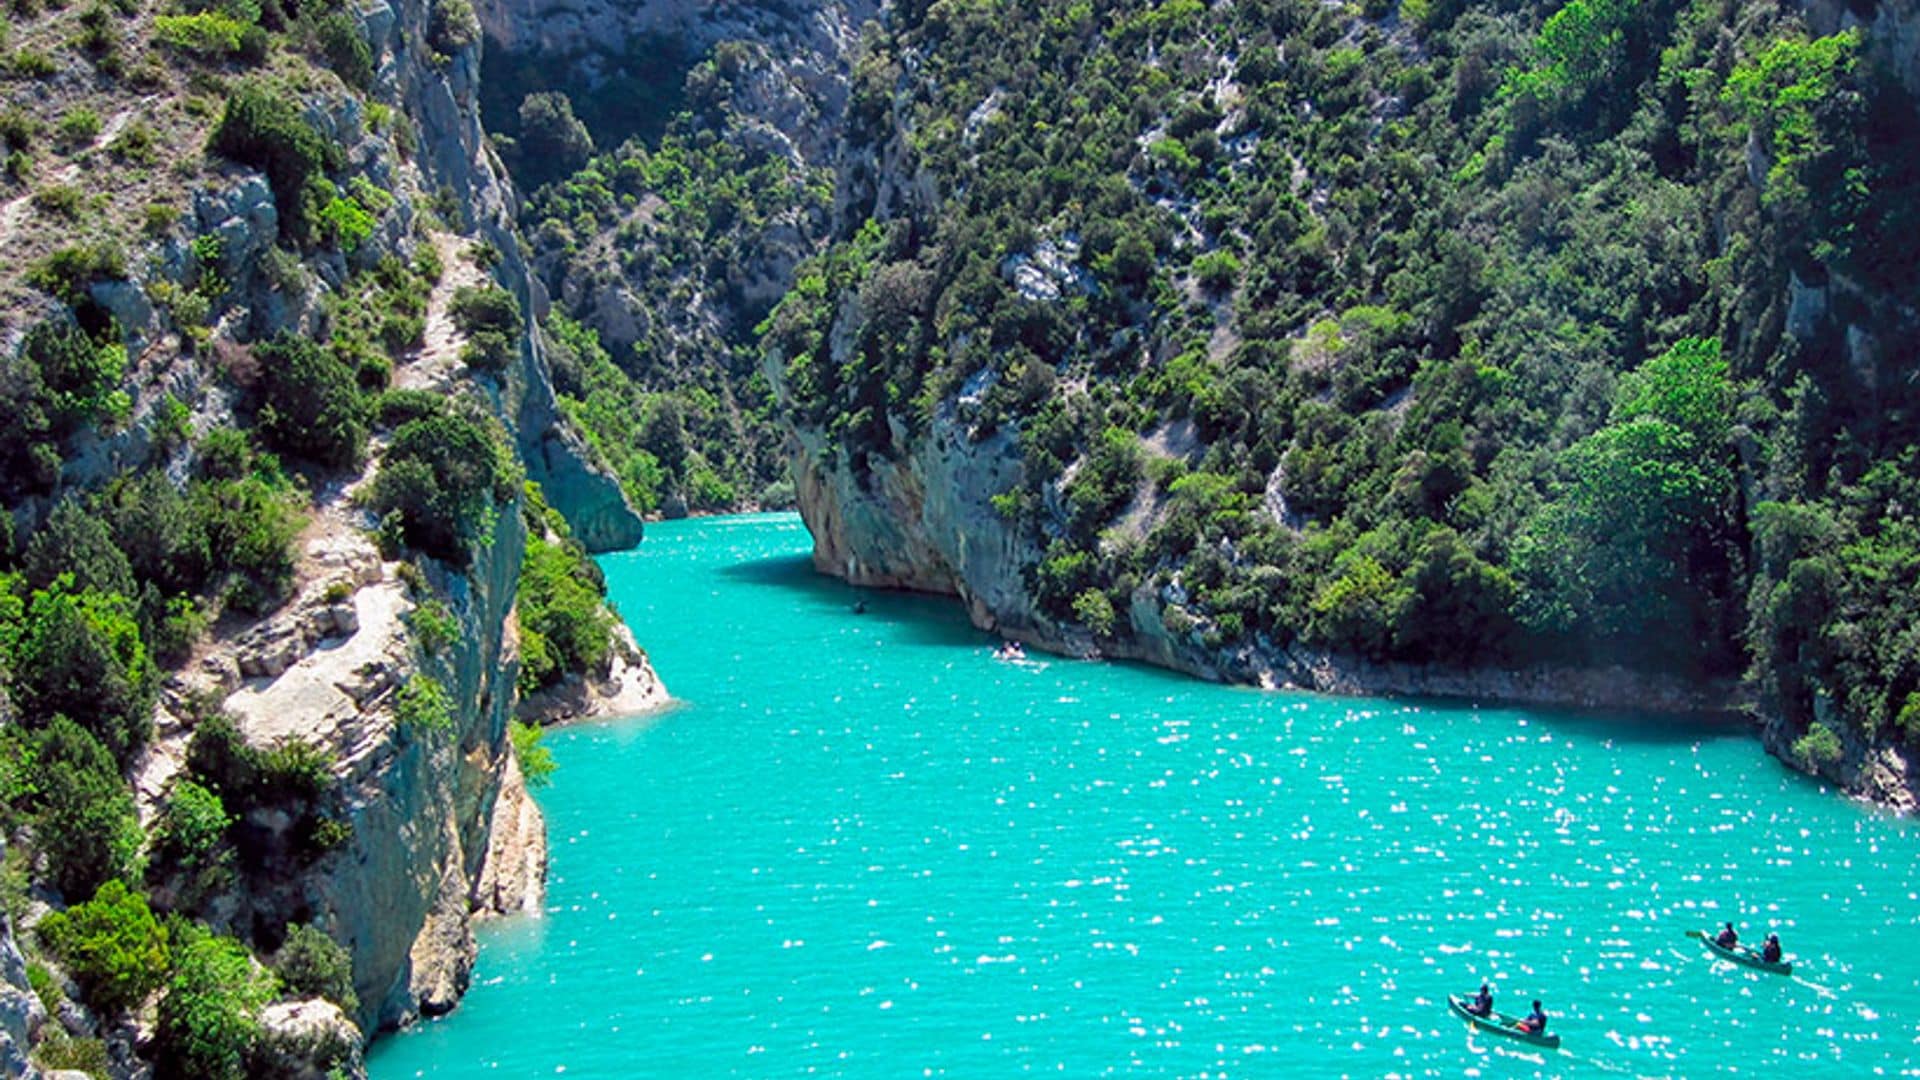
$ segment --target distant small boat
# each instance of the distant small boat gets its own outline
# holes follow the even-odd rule
[[[1783,975],[1791,975],[1794,963],[1784,958],[1779,962],[1767,961],[1759,951],[1739,944],[1730,949],[1720,945],[1712,934],[1699,930],[1688,930],[1687,934],[1700,940],[1715,954],[1723,959],[1760,970]]]
[[[1018,641],[1005,641],[994,652],[995,659],[1010,661],[1017,661],[1026,660],[1026,655],[1023,647]]]
[[[1468,1001],[1463,995],[1449,995],[1448,1000],[1451,1010],[1478,1028],[1526,1043],[1549,1049],[1558,1049],[1561,1040],[1557,1034],[1536,1034],[1518,1026],[1520,1018],[1496,1011],[1485,1017],[1476,1014],[1467,1009]]]

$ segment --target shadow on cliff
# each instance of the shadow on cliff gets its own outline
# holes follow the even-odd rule
[[[863,619],[886,623],[902,641],[936,645],[975,646],[998,640],[972,626],[958,602],[949,596],[852,586],[840,579],[816,571],[808,555],[756,559],[721,568],[720,574],[732,579],[793,594],[800,602],[821,609],[837,609],[849,619]]]

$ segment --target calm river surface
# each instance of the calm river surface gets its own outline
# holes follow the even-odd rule
[[[798,518],[766,515],[652,525],[641,551],[603,559],[613,598],[682,705],[661,715],[550,732],[560,771],[542,796],[553,845],[547,915],[488,926],[472,991],[455,1014],[382,1041],[372,1052],[373,1077],[903,1076],[1646,1075],[1920,1076],[1920,826],[1863,810],[1782,769],[1742,730],[1630,715],[1572,715],[1451,703],[1345,699],[1214,686],[1141,667],[1054,659],[1002,664],[951,601],[862,593],[813,574]],[[1564,1049],[1543,1053],[1470,1030],[1446,1012],[1444,996],[1486,976],[1509,1011],[1542,997]],[[1772,926],[1802,964],[1791,979],[1716,964],[1684,931],[1729,917],[1754,941]]]

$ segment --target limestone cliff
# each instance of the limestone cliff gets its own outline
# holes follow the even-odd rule
[[[330,838],[318,854],[287,813],[256,810],[241,824],[274,861],[200,909],[209,923],[266,951],[290,923],[313,923],[348,950],[360,1009],[350,1024],[324,1002],[284,1003],[265,1019],[284,1072],[301,1076],[300,1046],[338,1043],[452,1008],[470,980],[475,917],[538,910],[545,865],[544,823],[514,764],[509,736],[518,666],[512,610],[526,541],[521,495],[496,489],[484,532],[454,561],[420,558],[406,569],[375,546],[379,522],[359,501],[386,448],[376,437],[363,469],[319,472],[308,527],[295,546],[294,596],[258,619],[229,610],[164,690],[153,740],[131,769],[143,819],[152,822],[210,700],[237,718],[240,737],[260,751],[299,742],[326,752],[332,763]],[[467,367],[446,311],[455,286],[491,279],[537,316],[546,299],[526,268],[514,230],[517,196],[490,153],[477,109],[478,43],[437,56],[427,43],[430,0],[374,0],[353,7],[376,67],[365,100],[320,77],[296,84],[304,121],[341,151],[340,179],[377,192],[378,220],[352,245],[277,245],[283,224],[271,185],[260,173],[213,158],[213,175],[192,176],[187,220],[152,241],[121,278],[93,283],[90,298],[114,317],[138,365],[126,423],[77,434],[53,490],[58,495],[95,489],[119,473],[155,465],[179,482],[194,472],[197,434],[240,422],[249,344],[283,331],[324,339],[342,315],[338,297],[379,261],[404,268],[424,254],[448,269],[427,303],[425,344],[393,349],[392,385],[470,403],[591,550],[627,547],[640,540],[641,523],[616,484],[559,419],[541,343],[530,328],[511,341],[512,360],[496,372]],[[14,988],[10,929],[0,951],[0,1072],[16,1076],[41,1015]],[[445,689],[446,723],[410,727],[395,709],[403,686],[424,675]],[[209,326],[192,324],[177,301],[196,275],[215,275],[222,284]],[[452,621],[436,644],[424,645],[409,623],[427,601]],[[657,692],[643,656],[633,649],[622,678]],[[53,496],[34,495],[15,511],[25,525],[44,517]],[[330,1054],[358,1075],[357,1050]],[[497,257],[487,265],[468,254],[477,247]]]

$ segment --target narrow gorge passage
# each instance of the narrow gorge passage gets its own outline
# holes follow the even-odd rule
[[[1584,715],[1265,692],[1211,685],[1143,667],[1046,659],[1007,665],[950,601],[849,589],[810,570],[807,532],[790,516],[677,521],[652,527],[643,551],[603,557],[612,597],[683,704],[664,714],[553,731],[560,772],[542,797],[554,845],[547,913],[487,928],[473,989],[455,1013],[375,1044],[373,1077],[564,1076],[1237,1075],[1318,1074],[1705,1075],[1791,1068],[1804,1078],[1909,1068],[1920,1014],[1920,971],[1896,944],[1913,934],[1920,871],[1920,825],[1860,808],[1770,759],[1744,729],[1626,714]],[[1443,1000],[1488,976],[1506,1010],[1543,997],[1564,1047],[1548,1057],[1467,1032]],[[1753,939],[1772,926],[1801,961],[1792,980],[1719,966],[1684,932],[1728,918]]]

